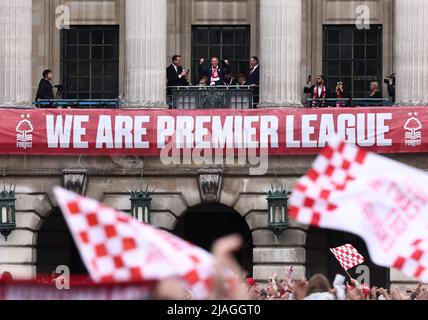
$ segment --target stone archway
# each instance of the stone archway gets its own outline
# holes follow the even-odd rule
[[[88,273],[81,259],[81,258],[65,220],[59,208],[53,210],[51,214],[44,218],[38,231],[36,249],[36,267],[37,275],[50,275],[59,265],[64,265],[70,267],[70,273],[74,275],[87,275]]]
[[[219,204],[207,204],[196,206],[188,209],[178,220],[173,232],[182,238],[209,251],[216,240],[224,236],[232,234],[241,234],[244,240],[244,245],[241,251],[236,254],[237,259],[245,271],[251,276],[253,272],[253,242],[252,233],[245,219],[235,210],[229,207]]]

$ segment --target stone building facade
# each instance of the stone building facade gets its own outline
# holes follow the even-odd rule
[[[48,67],[55,71],[56,82],[61,81],[61,26],[69,20],[70,26],[119,26],[119,94],[133,107],[163,107],[165,103],[165,68],[173,54],[182,54],[186,66],[192,65],[192,27],[197,26],[247,26],[250,33],[250,55],[259,55],[263,69],[260,105],[274,107],[301,106],[303,99],[302,90],[308,74],[315,75],[323,72],[323,27],[334,25],[354,25],[361,15],[371,24],[382,26],[381,78],[395,71],[398,76],[397,102],[422,105],[428,103],[427,91],[420,88],[428,79],[428,62],[424,55],[426,43],[419,44],[420,50],[409,52],[428,22],[423,16],[428,10],[426,0],[371,0],[367,1],[341,0],[155,0],[2,0],[0,4],[0,44],[1,76],[0,107],[29,107],[36,91],[41,72]],[[164,166],[158,159],[150,158],[79,157],[0,156],[0,168],[5,180],[16,184],[17,230],[13,232],[7,242],[0,237],[0,272],[9,271],[16,277],[33,278],[49,261],[40,262],[41,257],[66,263],[70,258],[70,241],[66,230],[42,227],[56,211],[56,204],[52,192],[52,186],[63,185],[68,178],[77,179],[86,194],[119,209],[130,211],[129,189],[140,183],[141,175],[144,183],[156,189],[153,195],[153,224],[167,230],[174,230],[182,217],[192,208],[199,207],[201,215],[213,205],[205,204],[199,188],[200,170],[207,167],[194,165]],[[310,156],[270,157],[268,174],[261,176],[251,176],[247,166],[238,164],[219,167],[222,178],[217,206],[221,205],[224,214],[240,214],[251,236],[252,273],[257,281],[265,282],[273,271],[282,276],[289,265],[295,265],[295,276],[326,271],[328,264],[328,233],[311,232],[304,226],[294,224],[278,238],[267,228],[267,207],[266,194],[273,182],[277,180],[291,189],[297,179],[306,172],[314,158]],[[426,157],[422,155],[396,155],[396,159],[422,169],[428,169]],[[412,281],[393,271],[386,271],[386,282],[401,286]],[[44,244],[38,243],[43,232]],[[208,220],[206,228],[211,228]]]

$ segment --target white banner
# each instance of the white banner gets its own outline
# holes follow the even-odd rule
[[[303,224],[310,224],[323,228],[333,229],[356,234],[365,240],[372,260],[378,265],[386,267],[394,267],[401,270],[407,275],[428,282],[428,174],[424,172],[347,144],[338,139],[333,139],[316,161],[310,171],[296,185],[291,201],[290,216]]]

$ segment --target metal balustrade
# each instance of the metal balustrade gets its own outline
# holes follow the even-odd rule
[[[167,87],[168,96],[167,94],[168,105],[172,109],[188,110],[218,108],[216,109],[252,109],[256,107],[258,103],[258,87],[254,86],[241,86],[214,86],[216,87],[205,86]]]
[[[317,99],[307,98],[306,106],[310,108],[347,107],[374,107],[391,106],[392,104],[391,100],[387,98],[340,98],[342,99],[333,98]]]

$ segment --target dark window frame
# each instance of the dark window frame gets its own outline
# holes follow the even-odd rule
[[[62,84],[65,86],[64,99],[90,99],[94,100],[101,99],[116,99],[119,95],[119,79],[120,31],[118,25],[83,25],[81,26],[73,26],[69,29],[65,29],[61,30],[61,72]],[[95,74],[95,69],[97,62],[101,68],[99,73]],[[72,50],[73,55],[68,55],[68,50]]]
[[[353,98],[363,98],[368,96],[370,81],[379,81],[379,89],[382,93],[383,65],[383,29],[382,25],[371,25],[369,29],[358,30],[355,25],[323,25],[323,73],[326,78],[326,84],[330,90],[335,90],[337,80],[344,81],[348,95]]]
[[[251,52],[251,29],[250,25],[192,25],[192,81],[195,85],[199,79],[198,68],[200,59],[203,58],[208,62],[211,57],[215,55],[222,61],[228,58],[232,66],[232,73],[236,76],[240,73],[247,75],[249,68],[249,60]],[[219,40],[215,44],[213,39],[216,32],[219,32]],[[203,36],[204,32],[206,39],[197,38],[199,36]],[[233,32],[233,38],[230,42],[230,36]],[[203,49],[205,54],[199,54]],[[228,40],[226,36],[228,32],[229,38]],[[244,48],[243,53],[240,49]]]

